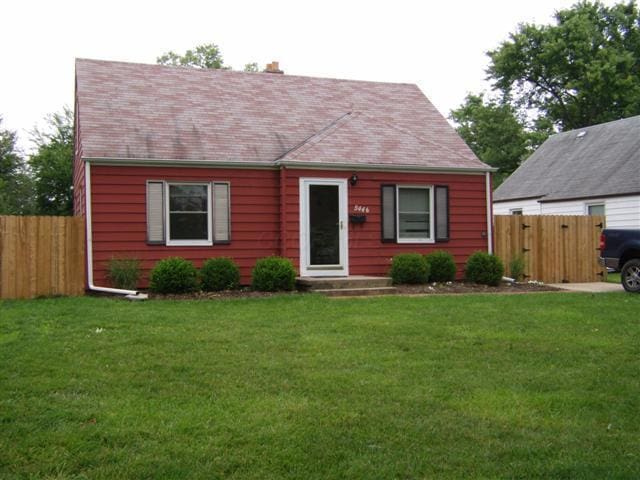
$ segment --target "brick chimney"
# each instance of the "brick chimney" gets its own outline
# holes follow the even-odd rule
[[[274,61],[271,63],[267,64],[264,73],[284,74],[284,71],[279,69],[279,63],[278,61]]]

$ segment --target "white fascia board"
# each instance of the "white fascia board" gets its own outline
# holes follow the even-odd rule
[[[464,167],[435,167],[415,165],[358,164],[345,162],[321,163],[314,163],[295,161],[256,162],[239,160],[221,161],[212,160],[156,159],[126,158],[83,157],[83,161],[90,162],[94,165],[147,166],[156,166],[180,168],[185,167],[214,168],[239,168],[262,169],[279,169],[283,167],[314,170],[346,170],[392,172],[425,173],[472,174],[483,174],[498,171],[491,167],[468,168]]]

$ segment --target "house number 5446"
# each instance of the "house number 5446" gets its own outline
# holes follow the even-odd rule
[[[355,205],[353,210],[355,211],[353,212],[364,213],[369,213],[369,207],[360,205]]]

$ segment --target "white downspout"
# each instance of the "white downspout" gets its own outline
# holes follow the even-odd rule
[[[487,223],[488,252],[489,254],[493,254],[493,220],[492,215],[491,192],[491,173],[487,171],[485,175],[486,181],[486,201]]]
[[[88,288],[93,291],[126,295],[136,295],[139,293],[134,290],[130,290],[96,286],[93,282],[93,263],[92,240],[92,221],[91,198],[91,173],[89,161],[85,161],[85,191],[86,223],[86,238],[87,274]]]

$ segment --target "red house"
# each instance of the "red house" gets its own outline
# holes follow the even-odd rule
[[[105,274],[107,262],[114,257],[139,257],[146,274],[157,260],[170,256],[183,256],[199,266],[207,257],[228,256],[240,265],[243,283],[249,283],[251,269],[258,258],[277,254],[292,259],[301,276],[387,275],[393,254],[446,249],[454,255],[460,271],[471,252],[491,249],[491,168],[479,160],[415,85],[300,77],[273,73],[250,73],[89,60],[76,61],[74,196],[75,214],[85,216],[87,228],[88,287],[109,287]]]

